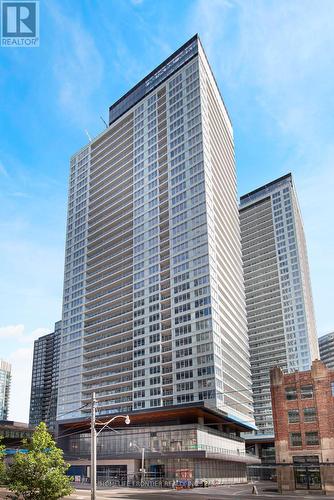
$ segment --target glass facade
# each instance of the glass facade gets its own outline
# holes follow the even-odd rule
[[[243,440],[235,436],[208,429],[199,425],[188,425],[178,426],[173,426],[148,427],[140,428],[132,428],[123,429],[115,435],[115,432],[104,431],[99,435],[97,443],[97,453],[100,459],[107,457],[126,454],[133,455],[134,447],[140,451],[144,447],[149,456],[152,453],[160,453],[179,452],[204,451],[217,454],[235,456],[239,457],[245,455],[245,445]],[[65,449],[69,457],[78,456],[90,456],[90,444],[91,440],[90,433],[77,435],[68,437],[68,447]]]
[[[72,417],[80,415],[81,399],[82,351],[84,320],[83,316],[85,299],[85,293],[87,238],[87,224],[89,181],[89,147],[85,147],[71,158],[70,171],[67,226],[65,257],[62,326],[60,354],[58,399],[57,412],[57,418]]]
[[[124,110],[103,133],[72,158],[65,265],[64,301],[59,383],[58,419],[67,419],[88,414],[92,391],[96,392],[98,401],[97,416],[203,401],[252,423],[252,400],[250,388],[250,371],[244,295],[232,128],[225,108],[199,40],[196,36],[145,79],[145,95],[138,100],[137,86],[123,98]]]
[[[236,436],[217,431],[198,424],[190,424],[181,426],[173,425],[150,426],[121,429],[117,432],[104,431],[98,436],[97,445],[97,455],[106,465],[97,465],[100,470],[103,466],[105,470],[98,471],[99,477],[131,480],[133,474],[138,474],[138,467],[129,466],[133,460],[140,463],[142,448],[144,452],[146,477],[159,477],[169,479],[180,479],[186,477],[193,480],[209,478],[225,483],[246,481],[246,455],[244,441]],[[77,464],[90,457],[90,433],[69,436],[63,446],[66,458],[73,464]],[[124,463],[116,467],[123,467],[123,472],[117,472],[113,463],[108,463],[111,457],[117,464]]]
[[[328,368],[334,368],[334,333],[329,333],[329,334],[321,336],[318,341],[319,341],[319,343],[320,359],[325,363]]]
[[[39,338],[34,343],[34,349],[32,375],[29,421],[31,426],[36,426],[41,422],[45,422],[51,431],[55,431],[56,427],[56,417],[58,390],[59,357],[60,351],[61,321],[55,323],[55,328],[54,332]]]
[[[187,62],[191,60],[198,52],[198,44],[197,35],[191,39],[175,53],[171,56],[127,94],[109,108],[109,125],[110,125],[127,111],[134,106],[180,68]]]
[[[145,474],[144,487],[170,488],[174,487],[177,480],[181,483],[186,479],[196,486],[202,486],[204,480],[208,487],[212,485],[226,484],[247,483],[247,477],[246,464],[228,461],[224,462],[216,459],[187,458],[183,457],[178,458],[164,457],[162,458],[147,458],[145,461]],[[97,484],[103,486],[135,486],[140,487],[142,483],[140,472],[132,473],[128,465],[124,465],[110,464],[112,465],[97,466]],[[69,473],[71,476],[78,475],[85,481],[89,473],[89,466],[83,465],[70,466]]]

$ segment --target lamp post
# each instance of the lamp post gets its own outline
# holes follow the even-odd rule
[[[141,464],[141,470],[142,468],[141,475],[141,485],[142,487],[145,480],[145,449],[146,448],[142,447]]]
[[[145,479],[145,447],[140,448],[135,442],[131,442],[130,444],[130,448],[132,446],[136,447],[140,452],[141,450],[141,486],[143,486],[143,483]]]
[[[130,424],[130,419],[128,415],[117,415],[113,417],[107,422],[103,426],[97,433],[96,428],[96,405],[97,401],[95,397],[95,392],[93,392],[91,402],[91,500],[96,500],[96,445],[98,436],[103,430],[106,427],[113,421],[118,418],[123,418],[126,425]]]
[[[95,425],[96,417],[96,405],[95,392],[92,393],[91,410],[91,475],[91,500],[96,500],[96,443],[97,437]]]

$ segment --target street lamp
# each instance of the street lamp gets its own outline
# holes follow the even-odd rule
[[[92,393],[91,410],[91,500],[96,500],[96,447],[97,437],[103,430],[106,427],[113,421],[118,418],[124,418],[125,424],[130,425],[130,419],[128,415],[117,415],[113,417],[107,422],[103,426],[97,433],[95,428],[96,422],[96,403],[95,392]]]

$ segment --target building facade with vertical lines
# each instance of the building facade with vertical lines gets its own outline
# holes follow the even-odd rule
[[[278,365],[286,372],[309,370],[312,361],[319,356],[306,246],[303,226],[296,193],[291,173],[241,197],[240,206],[240,215],[248,326],[250,347],[255,419],[260,433],[273,434],[273,423],[270,393],[270,367]]]
[[[253,426],[250,370],[242,264],[232,125],[198,37],[196,35],[109,108],[109,127],[71,158],[65,268],[58,407],[58,421],[89,417],[92,391],[97,394],[97,417],[173,408],[187,404],[204,403],[247,426]]]
[[[83,415],[88,411],[76,409],[89,401],[93,388],[103,399],[98,412],[118,412],[205,400],[242,418],[248,418],[251,404],[250,375],[240,244],[232,126],[198,38],[196,36],[110,108],[110,127],[72,158],[66,250],[64,301],[58,413],[73,412],[73,416]]]

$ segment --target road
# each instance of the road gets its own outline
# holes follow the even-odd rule
[[[255,496],[252,493],[252,484],[239,485],[225,486],[203,488],[198,488],[191,490],[183,490],[179,491],[171,490],[154,490],[150,489],[145,490],[130,488],[116,488],[107,490],[99,491],[97,495],[97,500],[109,500],[113,499],[136,500],[172,500],[177,498],[183,500],[229,500],[241,498],[247,500],[254,500]],[[269,482],[263,482],[255,484],[258,490],[258,499],[265,499],[272,498],[288,500],[293,499],[307,498],[309,500],[318,499],[322,492],[316,492],[306,495],[301,491],[287,495],[281,495],[277,492],[275,483]],[[76,490],[76,492],[66,499],[71,500],[86,500],[90,499],[90,491],[84,490]],[[334,498],[332,495],[325,498]]]

